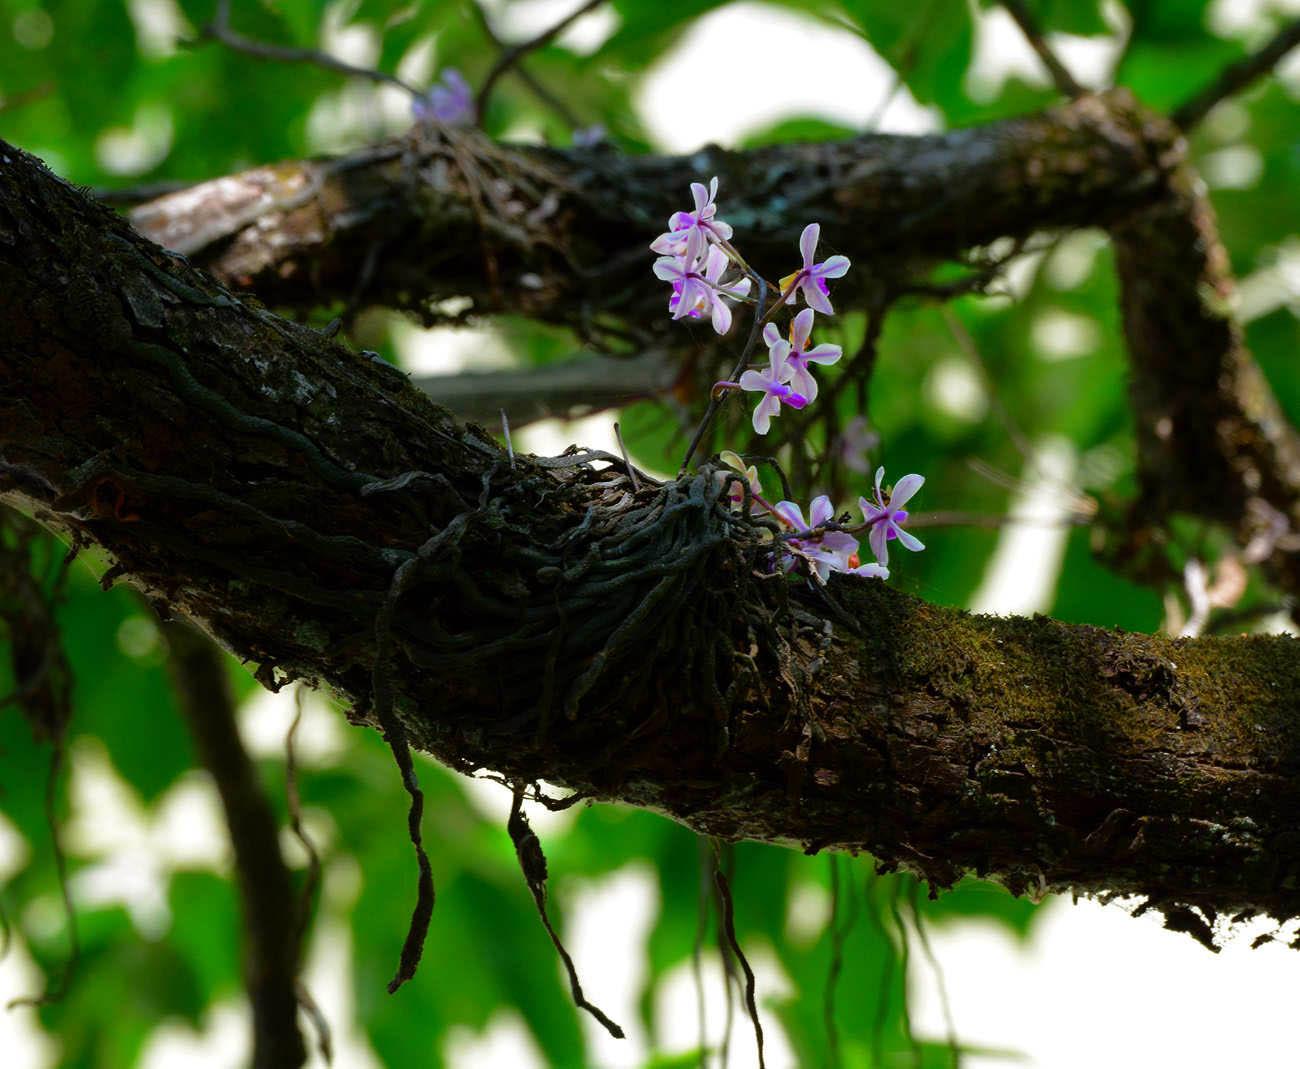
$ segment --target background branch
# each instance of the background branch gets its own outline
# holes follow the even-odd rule
[[[475,99],[475,112],[480,122],[485,112],[492,93],[498,80],[528,54],[546,45],[580,18],[601,5],[606,0],[587,0],[570,14],[535,36],[518,44],[506,47],[483,80]],[[490,30],[486,19],[480,11],[481,20],[485,28]]]
[[[1220,102],[1244,90],[1260,78],[1271,72],[1287,53],[1300,44],[1300,19],[1295,19],[1280,28],[1268,42],[1252,54],[1229,66],[1210,84],[1177,107],[1172,114],[1172,121],[1184,131],[1191,131]]]
[[[573,419],[665,394],[681,373],[681,364],[667,352],[653,351],[634,357],[621,358],[605,356],[582,355],[561,362],[515,370],[491,372],[470,372],[414,378],[414,384],[437,403],[446,407],[462,419],[494,428],[499,422],[499,414],[503,409],[511,425],[516,428],[547,418]]]
[[[306,1049],[297,1021],[297,975],[302,952],[297,897],[279,846],[279,826],[253,764],[240,739],[224,656],[211,640],[185,621],[163,624],[170,655],[168,662],[181,708],[195,742],[197,753],[218,791],[232,846],[245,930],[244,973],[252,1013],[253,1069],[293,1069],[306,1061]]]
[[[262,60],[290,63],[303,63],[346,75],[396,87],[414,96],[419,95],[419,91],[399,78],[380,70],[353,65],[321,50],[280,46],[254,40],[236,32],[229,26],[230,0],[218,0],[213,19],[200,30],[199,40],[217,42],[234,51]]]
[[[1072,99],[1080,96],[1087,91],[1076,81],[1048,44],[1044,36],[1023,0],[1002,0],[1003,5],[1011,15],[1035,52],[1042,61],[1058,90],[1064,95]]]

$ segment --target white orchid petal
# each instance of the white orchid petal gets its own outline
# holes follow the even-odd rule
[[[909,550],[914,551],[920,551],[925,549],[924,544],[908,532],[899,527],[895,526],[895,529],[899,543]]]
[[[793,348],[801,351],[807,348],[815,316],[814,311],[810,308],[805,308],[792,319],[790,327],[790,338]]]
[[[925,478],[918,474],[909,474],[900,479],[894,488],[890,500],[890,508],[897,509],[902,507],[924,486]]]
[[[821,526],[833,518],[834,510],[828,495],[820,495],[811,502],[810,511],[810,527]]]
[[[814,262],[816,249],[819,240],[820,228],[819,223],[810,223],[804,229],[799,240],[799,246],[803,260],[803,266],[805,270],[811,268]]]

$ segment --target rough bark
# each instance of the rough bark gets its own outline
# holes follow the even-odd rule
[[[139,231],[210,270],[227,285],[251,289],[269,305],[300,308],[357,301],[430,312],[449,298],[468,299],[471,312],[509,311],[580,326],[611,314],[636,322],[662,322],[662,292],[649,281],[647,246],[673,211],[689,204],[688,183],[716,174],[721,180],[726,217],[744,236],[744,251],[755,266],[778,278],[795,262],[798,235],[810,218],[822,222],[824,242],[879,278],[898,278],[913,262],[956,257],[972,246],[1052,228],[1108,225],[1149,202],[1159,187],[1158,161],[1148,150],[1143,113],[1125,93],[1086,98],[1041,114],[932,136],[868,135],[832,143],[787,144],[751,151],[729,151],[712,145],[684,157],[625,156],[606,147],[568,150],[495,144],[474,133],[416,127],[405,138],[338,160],[284,162],[206,183],[138,207],[130,215]],[[845,289],[836,296],[849,307],[855,297]]]
[[[372,696],[381,681],[412,741],[457,769],[488,766],[516,778],[544,777],[595,797],[651,807],[712,835],[869,852],[945,885],[969,870],[1004,881],[1012,890],[1147,894],[1184,928],[1224,911],[1300,915],[1300,659],[1289,637],[1174,641],[1036,619],[987,619],[924,603],[873,581],[834,583],[826,595],[771,575],[764,532],[721,506],[710,474],[634,490],[616,462],[598,471],[595,456],[508,459],[481,431],[460,426],[389,368],[235,298],[141,239],[15,148],[0,147],[0,491],[56,529],[101,544],[135,585],[203,625],[274,684],[288,674],[322,680],[354,704],[356,721],[373,719]],[[376,620],[386,607],[392,658],[376,666]]]
[[[1112,226],[1126,340],[1132,371],[1130,382],[1138,441],[1140,497],[1134,508],[1137,541],[1178,511],[1225,523],[1267,568],[1271,579],[1291,596],[1300,596],[1300,441],[1247,349],[1232,310],[1233,282],[1228,259],[1203,185],[1186,161],[1186,145],[1170,122],[1150,114],[1148,121],[1150,150],[1162,156],[1160,194],[1149,207]]]

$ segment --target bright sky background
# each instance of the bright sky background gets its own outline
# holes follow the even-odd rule
[[[1174,1065],[1187,1069],[1278,1064],[1295,1049],[1294,1004],[1300,985],[1300,956],[1277,945],[1249,951],[1250,929],[1215,957],[1185,936],[1163,931],[1155,917],[1130,918],[1121,906],[1051,901],[1025,947],[992,923],[942,927],[929,933],[945,979],[958,1034],[966,1042],[1019,1052],[1024,1058],[969,1057],[967,1069],[1014,1065],[1047,1069]],[[862,127],[890,88],[890,69],[863,41],[810,17],[746,1],[705,16],[650,75],[636,105],[664,149],[686,151],[711,140],[724,144],[788,114],[811,114]],[[75,889],[80,902],[124,900],[143,929],[167,925],[163,880],[172,867],[203,861],[218,869],[225,864],[225,837],[213,792],[197,773],[174,787],[151,815],[140,810],[94,744],[73,751],[71,844],[111,846],[115,860],[82,876]],[[613,1017],[635,1027],[621,1044],[593,1025],[588,1031],[602,1069],[639,1066],[651,1046],[637,1024],[633,993],[646,968],[641,943],[658,903],[649,871],[633,865],[605,880],[571,888],[567,941],[584,979]],[[1033,612],[1047,607],[1060,565],[1065,532],[1041,523],[1005,529],[974,602],[982,612]],[[379,1063],[352,1022],[348,931],[335,919],[315,931],[305,979],[334,1029],[339,1069],[377,1069]],[[215,1006],[201,1035],[173,1023],[157,1030],[144,1061],[146,1069],[236,1069],[248,1038],[244,1004],[232,1002]],[[981,16],[970,89],[974,96],[990,95],[1010,72],[1045,82],[1037,61],[1005,14],[998,8]],[[409,368],[426,373],[510,362],[491,330],[422,332],[410,327],[401,341]],[[463,1030],[452,1037],[452,1064],[477,1069],[526,1069],[543,1064],[520,1016],[503,1009],[482,1035]],[[1058,516],[1079,460],[1066,442],[1037,442],[1011,512],[1041,520]],[[379,106],[395,125],[408,121],[407,101],[386,92],[351,85],[320,106],[310,126],[322,150]],[[695,1041],[695,997],[688,969],[672,976],[659,1002],[657,1045],[665,1052],[689,1049]],[[6,1069],[53,1069],[56,1048],[32,1029],[25,1012],[0,1013],[0,1064]],[[541,424],[516,433],[517,448],[555,454],[573,441],[616,451],[608,415],[572,424]],[[254,753],[280,753],[293,702],[289,690],[255,695],[241,722]],[[956,364],[940,368],[921,391],[925,402],[981,419],[988,407],[978,378]],[[349,727],[312,695],[299,747],[304,765],[328,764]],[[508,5],[488,4],[504,37],[518,39],[557,21],[577,0],[536,0]],[[1122,38],[1122,17],[1111,40],[1056,39],[1059,52],[1082,82],[1100,84]],[[1300,292],[1300,250],[1242,288],[1255,315]],[[910,985],[915,1026],[921,1035],[941,1038],[945,1030],[937,986],[923,955],[913,954]],[[715,92],[707,108],[697,106],[701,70],[717,87],[771,84],[771,71],[790,68],[790,56],[815,56],[819,78],[782,80],[769,92]],[[1038,359],[1072,359],[1087,350],[1069,320],[1047,320],[1033,334]],[[131,0],[132,15],[162,50],[181,21],[174,0]],[[882,129],[897,132],[934,131],[940,120],[902,90],[883,113]],[[0,994],[37,990],[39,976],[21,944],[0,961]],[[341,913],[358,894],[359,876],[343,860],[326,871],[325,904]],[[1268,0],[1220,0],[1211,14],[1214,27],[1235,31],[1258,17]],[[577,22],[564,40],[591,50],[616,28],[616,16],[606,9]],[[366,32],[336,28],[327,44],[353,62],[373,60],[377,44]],[[503,822],[510,802],[503,788],[486,782],[466,782],[467,801]],[[789,938],[821,930],[826,896],[798,895]],[[771,952],[751,946],[761,996],[789,988]],[[23,865],[26,847],[0,815],[0,877]],[[795,1063],[776,1018],[763,1015],[771,1069],[788,1069]],[[437,62],[435,42],[426,42],[404,60],[403,76],[427,81]],[[732,1069],[757,1063],[743,1024],[732,1043]],[[532,821],[542,835],[581,816],[536,811]],[[707,1017],[717,1024],[723,1017],[716,959]],[[328,814],[308,814],[318,841],[330,836]],[[1222,164],[1228,185],[1250,161],[1226,160]],[[1085,260],[1092,255],[1085,237],[1075,249]]]

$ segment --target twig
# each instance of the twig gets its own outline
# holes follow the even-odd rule
[[[578,116],[564,103],[562,99],[552,92],[524,67],[522,61],[516,60],[512,68],[513,73],[533,94],[542,103],[553,111],[572,129],[577,129],[583,124]],[[506,47],[493,28],[481,4],[475,0],[471,0],[470,6],[485,35],[494,46],[504,51]]]
[[[230,0],[218,0],[213,19],[200,30],[198,41],[216,41],[235,51],[263,60],[292,63],[305,63],[336,72],[399,88],[415,97],[421,92],[394,75],[375,69],[356,66],[320,50],[273,45],[246,37],[231,29],[229,24]]]
[[[506,48],[488,73],[481,85],[475,100],[475,117],[481,121],[496,82],[525,56],[547,44],[578,19],[602,4],[605,0],[588,0],[576,10],[538,35],[518,44]]]
[[[627,473],[632,483],[634,492],[639,492],[640,488],[639,477],[629,458],[628,453],[621,432],[620,422],[614,421],[613,430],[625,464]]]
[[[1046,519],[1041,517],[978,513],[953,510],[944,510],[909,514],[908,525],[915,528],[968,527],[994,529],[1009,526],[1052,528],[1083,525],[1091,522],[1091,516],[1076,512],[1054,519]]]
[[[756,981],[753,971],[738,942],[734,922],[734,907],[728,880],[721,867],[721,849],[718,841],[714,840],[714,854],[715,862],[713,876],[723,908],[722,922],[728,945],[740,965],[745,977],[745,1002],[755,1032],[759,1069],[765,1069],[764,1039],[756,1002]]]
[[[758,292],[750,333],[740,357],[729,378],[733,380],[737,380],[749,362],[749,357],[759,338],[764,320],[767,289],[767,284],[761,276],[755,275]],[[694,433],[680,467],[680,474],[684,474],[703,436],[713,419],[721,403],[721,399],[711,392],[709,403],[703,416]]]
[[[169,670],[201,763],[216,783],[233,849],[245,931],[244,972],[252,1014],[254,1069],[298,1067],[306,1061],[306,1046],[297,1022],[297,976],[301,955],[299,906],[279,843],[279,826],[255,768],[240,739],[225,665],[216,644],[187,623],[174,622],[162,625],[170,649]]]
[[[1171,118],[1182,130],[1188,131],[1197,126],[1218,103],[1246,88],[1256,80],[1268,74],[1290,50],[1300,44],[1300,19],[1295,19],[1281,28],[1267,43],[1255,52],[1225,68],[1213,82],[1186,100],[1173,111]]]
[[[1082,96],[1086,91],[1074,78],[1051,49],[1042,33],[1022,0],[1003,0],[1003,5],[1018,25],[1031,46],[1047,69],[1057,89],[1064,95],[1072,99]]]
[[[511,437],[509,422],[506,411],[503,407],[500,411],[501,424],[508,454],[510,467],[514,470],[515,464],[515,454]]]
[[[173,180],[166,180],[119,188],[98,187],[91,190],[91,195],[101,203],[120,208],[131,208],[190,188],[197,184],[193,181]]]
[[[304,983],[300,980],[295,985],[295,995],[301,1008],[316,1030],[318,1048],[326,1065],[332,1065],[333,1048],[331,1030],[327,1019]]]
[[[1034,451],[1028,439],[1014,419],[1006,405],[1002,402],[996,380],[974,340],[960,318],[946,305],[941,311],[951,336],[961,350],[974,365],[980,376],[994,412],[1017,451],[1028,465],[1033,463]]]
[[[513,802],[507,826],[520,866],[533,897],[542,923],[565,967],[570,983],[574,1003],[593,1017],[616,1039],[625,1039],[623,1030],[596,1006],[585,998],[573,961],[550,922],[546,906],[547,863],[539,839],[532,830],[522,808],[526,784],[519,782],[513,787]]]
[[[0,97],[0,114],[9,113],[36,102],[51,94],[55,88],[55,82],[47,81],[29,89],[20,91],[4,97]]]

